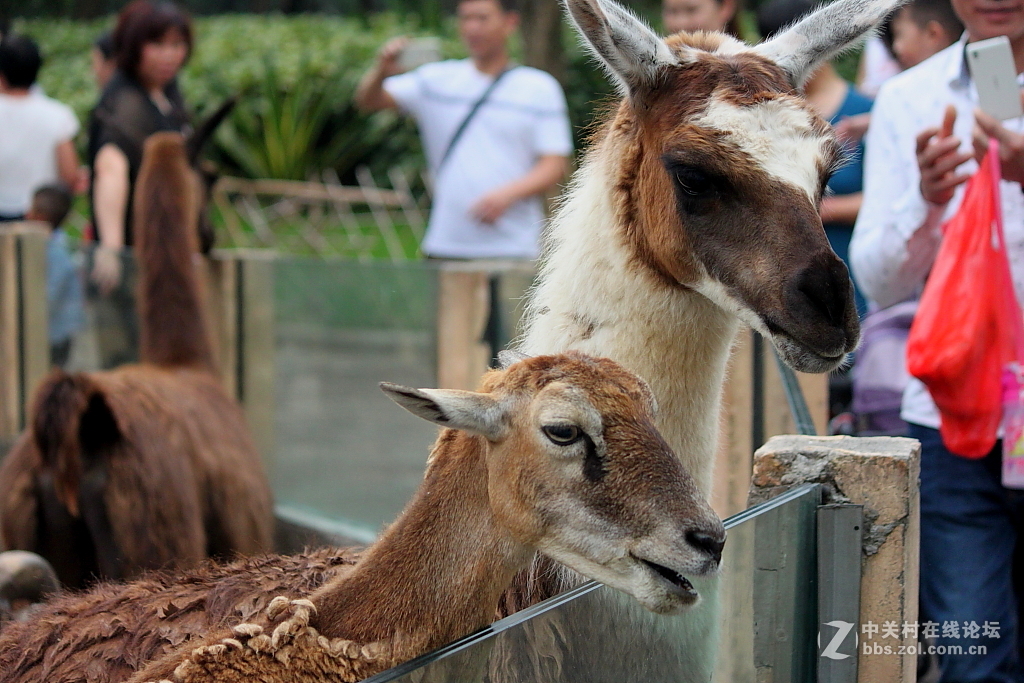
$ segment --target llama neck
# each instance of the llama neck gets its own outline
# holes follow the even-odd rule
[[[718,431],[720,398],[729,351],[738,324],[735,318],[692,290],[666,285],[630,258],[613,202],[614,156],[607,147],[592,154],[578,173],[569,197],[552,222],[548,248],[537,287],[531,296],[521,350],[529,355],[557,353],[572,349],[615,360],[650,383],[659,404],[658,427],[704,493],[710,495],[713,463]]]
[[[136,255],[140,270],[137,303],[140,326],[140,361],[165,366],[196,366],[212,370],[213,356],[204,316],[203,293],[194,262],[197,244],[195,217],[198,211],[193,172],[186,161],[183,142],[172,141],[161,146],[149,145],[136,185],[134,207],[134,225],[137,235]]]
[[[386,640],[410,657],[440,646],[487,625],[494,619],[500,596],[516,572],[527,564],[533,550],[513,540],[508,531],[495,521],[489,502],[484,439],[448,429],[437,440],[428,472],[415,497],[399,518],[367,552],[352,572],[321,589],[312,599],[318,611],[312,624],[324,635],[366,643]]]

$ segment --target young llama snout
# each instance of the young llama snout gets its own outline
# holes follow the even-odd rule
[[[678,613],[700,599],[690,579],[716,574],[725,537],[723,527],[653,425],[655,404],[646,384],[611,361],[572,353],[528,359],[486,376],[480,392],[382,387],[394,400],[412,412],[445,427],[434,446],[423,484],[397,521],[367,551],[345,554],[320,552],[303,558],[269,558],[224,566],[210,565],[181,576],[155,575],[132,584],[103,586],[83,595],[60,598],[43,608],[31,624],[16,624],[0,634],[0,668],[9,683],[32,680],[44,670],[63,681],[356,681],[468,634],[493,620],[501,592],[538,549],[552,554],[571,567],[616,588],[658,613]],[[96,631],[101,612],[105,623],[124,626]]]

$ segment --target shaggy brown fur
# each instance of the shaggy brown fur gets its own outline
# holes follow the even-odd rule
[[[194,265],[201,184],[188,159],[185,141],[178,134],[160,133],[148,139],[136,187],[135,203],[140,279],[141,363],[107,372],[70,374],[55,370],[36,391],[30,426],[0,467],[0,540],[6,548],[35,551],[51,561],[64,585],[81,588],[97,578],[130,578],[149,568],[185,567],[211,555],[251,554],[271,550],[273,522],[272,502],[262,463],[249,435],[241,408],[224,392],[213,369],[213,355],[204,322],[202,296]]]
[[[296,556],[264,556],[225,564],[205,563],[184,573],[153,572],[128,585],[102,584],[85,594],[65,594],[44,605],[29,623],[10,624],[0,635],[0,681],[7,683],[113,683],[128,679],[140,666],[210,632],[255,618],[266,609],[274,597],[283,594],[308,595],[355,562],[359,552],[323,549]]]

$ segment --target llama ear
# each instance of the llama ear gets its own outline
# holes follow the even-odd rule
[[[787,73],[794,87],[801,87],[818,66],[854,44],[858,39],[871,30],[907,0],[837,0],[822,7],[752,50],[773,61]]]
[[[191,165],[195,166],[204,146],[209,140],[216,129],[225,119],[234,108],[237,102],[237,97],[233,96],[228,98],[225,102],[198,126],[187,141],[188,158]]]
[[[498,402],[488,394],[467,391],[438,389],[416,389],[381,381],[380,387],[392,400],[413,414],[442,426],[467,431],[481,435],[493,441],[499,440],[505,432],[504,413]]]
[[[643,22],[613,0],[564,0],[570,18],[596,57],[601,60],[615,81],[623,95],[631,95],[655,85],[665,67],[677,64],[678,60],[662,39]]]

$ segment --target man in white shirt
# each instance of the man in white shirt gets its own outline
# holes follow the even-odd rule
[[[564,94],[556,80],[544,71],[510,64],[506,44],[518,26],[518,14],[503,0],[460,0],[457,10],[460,35],[471,58],[430,63],[398,76],[400,56],[408,41],[402,37],[385,44],[374,67],[362,78],[355,100],[364,111],[397,108],[416,118],[434,181],[434,202],[422,250],[428,256],[440,258],[537,258],[543,218],[542,194],[563,179],[572,145]]]
[[[941,225],[957,211],[966,181],[977,168],[972,141],[978,98],[964,58],[965,44],[1005,34],[1010,40],[1018,73],[1024,71],[1024,5],[994,0],[953,0],[953,7],[967,30],[959,42],[883,84],[876,100],[866,142],[864,199],[849,249],[854,274],[866,295],[883,307],[919,295],[942,242]],[[940,417],[924,385],[914,379],[904,394],[902,417],[910,424],[911,435],[922,442],[921,483],[921,622],[934,623],[940,646],[961,646],[963,654],[941,655],[942,681],[1024,681],[1020,649],[1019,599],[1024,599],[1023,567],[1014,566],[1024,520],[1024,493],[1002,487],[1000,445],[984,458],[972,460],[949,453],[939,435]],[[1004,180],[1001,187],[1004,224],[1017,298],[1024,300],[1024,201],[1019,182]],[[1005,123],[1011,131],[1022,131],[1022,120]],[[986,654],[971,653],[970,646],[985,646]]]
[[[22,218],[29,208],[33,194],[39,187],[61,181],[73,189],[78,183],[78,158],[73,140],[79,129],[78,121],[70,108],[44,95],[33,87],[42,62],[36,43],[25,36],[10,34],[0,41],[0,220],[13,220]]]

